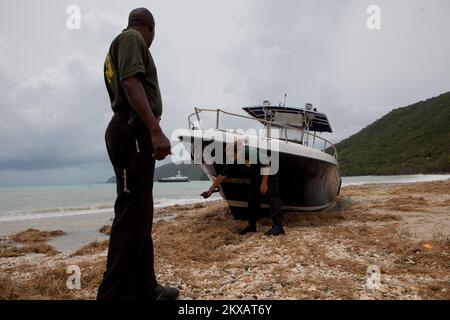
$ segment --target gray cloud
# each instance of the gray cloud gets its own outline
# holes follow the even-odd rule
[[[88,162],[93,162],[105,159],[105,150],[101,138],[109,117],[105,95],[100,82],[88,72],[81,61],[69,60],[62,63],[56,67],[48,70],[21,83],[8,87],[9,80],[2,77],[1,82],[8,91],[1,95],[2,116],[0,120],[2,131],[0,138],[0,143],[2,150],[0,157],[0,169],[21,169],[28,170],[61,167]]]

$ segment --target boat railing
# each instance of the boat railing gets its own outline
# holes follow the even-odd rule
[[[189,115],[188,120],[189,129],[202,129],[202,122],[199,115],[203,112],[216,113],[215,125],[216,125],[215,129],[219,131],[230,132],[230,130],[220,128],[220,124],[221,114],[255,121],[264,124],[266,131],[266,138],[271,139],[271,130],[273,126],[286,132],[284,138],[278,137],[278,139],[283,140],[287,143],[294,143],[303,145],[309,147],[316,148],[324,152],[331,148],[333,157],[338,159],[338,156],[336,148],[332,142],[316,134],[316,132],[312,133],[307,130],[293,126],[284,123],[260,119],[230,112],[219,109],[194,108],[195,112]],[[293,130],[300,133],[300,140],[296,140],[288,139],[287,130]],[[197,123],[192,119],[196,116]]]

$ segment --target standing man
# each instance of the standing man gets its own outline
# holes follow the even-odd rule
[[[114,115],[107,128],[105,138],[108,153],[116,174],[117,196],[114,208],[115,216],[112,226],[108,253],[106,270],[98,291],[97,299],[176,299],[179,293],[177,289],[158,285],[154,270],[154,258],[151,232],[153,219],[153,180],[155,161],[164,159],[170,152],[170,143],[158,124],[162,110],[162,102],[159,88],[156,68],[149,50],[155,35],[155,21],[150,11],[144,8],[132,10],[129,16],[128,27],[113,40],[106,58],[104,68],[105,82]]]
[[[270,213],[273,223],[273,227],[264,234],[267,236],[277,236],[285,233],[282,221],[282,207],[279,186],[279,173],[270,176],[270,164],[264,155],[255,148],[246,146],[244,148],[244,164],[226,164],[220,173],[216,178],[209,189],[202,194],[205,198],[209,198],[216,188],[225,180],[227,176],[233,175],[234,171],[240,166],[245,166],[250,175],[250,182],[248,194],[248,212],[249,220],[248,225],[239,231],[240,236],[258,231],[256,226],[259,214],[262,198],[265,198],[269,206]],[[234,161],[239,161],[240,154],[239,149],[242,145],[242,141],[236,141],[227,145],[227,156],[232,155]],[[256,159],[256,163],[251,163],[249,159]]]

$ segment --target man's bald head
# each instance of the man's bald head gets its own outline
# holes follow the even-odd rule
[[[154,18],[152,14],[148,9],[144,8],[138,8],[133,10],[132,10],[129,15],[128,24],[128,28],[137,27],[147,27],[154,28],[155,24]]]
[[[148,9],[144,8],[138,8],[131,11],[129,15],[128,28],[132,28],[136,30],[141,33],[144,38],[146,42],[148,47],[150,47],[154,39],[155,35],[155,24],[154,17]]]

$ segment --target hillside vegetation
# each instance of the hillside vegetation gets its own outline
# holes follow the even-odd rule
[[[445,173],[450,173],[450,92],[440,96],[405,107],[394,110],[351,137],[337,144],[340,165],[343,176],[372,175],[385,175]]]

